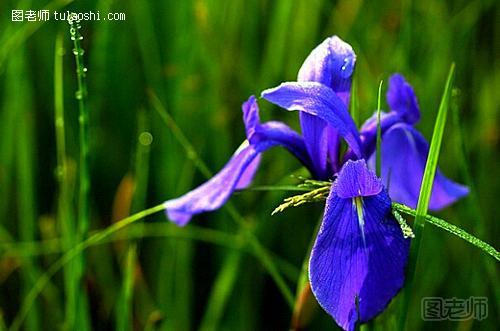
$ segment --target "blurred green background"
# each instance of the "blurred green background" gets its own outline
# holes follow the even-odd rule
[[[416,90],[423,117],[418,127],[429,139],[450,64],[456,61],[456,88],[440,159],[441,169],[451,178],[471,185],[473,194],[438,215],[498,247],[499,131],[500,78],[499,61],[500,37],[500,2],[492,0],[475,1],[249,0],[174,0],[0,1],[0,330],[8,328],[17,316],[29,290],[40,281],[40,277],[64,252],[77,244],[75,204],[78,157],[78,113],[76,75],[68,24],[52,19],[46,22],[12,22],[11,10],[39,10],[48,6],[53,10],[126,14],[126,21],[82,21],[89,102],[91,205],[90,233],[101,230],[128,215],[184,193],[207,179],[196,166],[202,159],[212,172],[218,171],[245,137],[240,108],[248,96],[295,78],[301,64],[310,51],[326,37],[336,34],[352,45],[357,54],[356,84],[361,120],[368,118],[376,107],[378,83],[394,72],[403,73]],[[293,313],[247,237],[257,238],[292,293],[315,226],[322,212],[322,205],[308,205],[271,217],[270,213],[290,192],[246,191],[233,196],[230,207],[196,217],[188,227],[178,230],[161,212],[123,230],[102,244],[91,247],[52,277],[25,318],[23,330],[288,330]],[[464,242],[431,226],[426,227],[407,330],[495,330],[499,324],[500,293],[497,262]],[[431,296],[466,298],[475,296],[488,297],[489,316],[485,321],[422,322],[419,300]],[[297,183],[288,175],[301,166],[283,150],[275,149],[265,154],[255,185]],[[400,296],[370,325],[372,330],[389,330],[396,325]],[[300,322],[308,329],[336,329],[335,323],[311,301],[311,320]],[[260,102],[262,118],[282,120],[298,129],[297,116]],[[57,99],[64,108],[64,126],[54,118]],[[181,129],[196,152],[187,153],[177,128]],[[167,110],[174,121],[164,117]]]

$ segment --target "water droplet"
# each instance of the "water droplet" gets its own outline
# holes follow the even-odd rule
[[[89,70],[85,67],[83,69],[84,74],[85,73]]]
[[[73,49],[73,54],[76,55],[82,55],[84,54],[84,50],[82,49]]]
[[[75,92],[75,97],[77,100],[81,100],[83,98],[83,94],[80,90]]]
[[[139,138],[138,138],[141,145],[145,146],[149,146],[152,142],[153,141],[153,137],[152,134],[146,131],[141,133],[140,132]]]

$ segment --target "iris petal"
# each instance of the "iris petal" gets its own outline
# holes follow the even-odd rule
[[[255,97],[251,96],[243,105],[243,116],[248,138],[234,154],[227,164],[217,174],[204,184],[180,197],[165,202],[166,211],[168,218],[181,227],[188,223],[193,215],[218,209],[225,203],[236,189],[246,188],[251,182],[260,162],[260,153],[272,147],[280,145],[285,147],[292,153],[305,165],[309,167],[311,163],[301,136],[284,124],[279,122],[268,122],[261,124],[259,119],[258,108]]]
[[[404,239],[398,224],[391,214],[391,202],[385,190],[381,190],[378,194],[352,198],[341,198],[336,190],[342,185],[335,184],[327,200],[323,221],[312,251],[309,266],[309,276],[312,290],[320,304],[344,330],[355,330],[356,323],[370,320],[382,311],[403,285],[404,277],[404,269],[407,261],[409,249],[409,240]],[[353,175],[360,175],[365,179],[352,185],[372,194],[371,188],[381,184],[369,172],[364,161],[348,161],[339,175],[337,181],[350,181]],[[360,171],[361,165],[366,169]],[[361,221],[359,215],[363,215]]]
[[[313,173],[315,178],[325,180],[330,177],[330,173],[327,167],[328,145],[329,147],[330,141],[324,136],[327,134],[326,130],[327,123],[322,119],[304,112],[300,112],[299,115],[300,119],[301,129],[307,149],[312,161],[311,170]]]
[[[398,74],[393,74],[389,79],[389,87],[386,96],[388,104],[391,111],[387,113],[381,112],[380,125],[382,134],[395,124],[400,123],[414,124],[420,120],[420,113],[417,99],[412,87],[406,81],[402,75]],[[376,142],[377,122],[377,113],[375,112],[362,126],[360,132],[363,145],[363,152],[366,157],[372,154],[375,149]]]
[[[405,122],[409,124],[414,124],[420,120],[420,113],[417,99],[412,87],[409,83],[407,83],[403,76],[399,74],[393,74],[389,80],[389,88],[386,95],[387,101],[391,110],[395,111],[400,114]]]
[[[361,151],[359,135],[355,124],[348,112],[346,106],[333,90],[322,84],[314,82],[290,82],[282,84],[275,88],[269,89],[262,92],[262,97],[271,102],[287,110],[299,110],[322,119],[338,131],[338,132],[346,141],[357,156],[361,157]]]
[[[258,158],[259,154],[262,150],[258,150],[253,146],[245,142],[242,148],[237,151],[223,169],[208,181],[197,188],[178,198],[165,202],[165,205],[168,218],[179,226],[183,226],[188,223],[193,215],[218,209],[223,205],[234,191],[237,186],[242,187],[241,183],[248,185],[256,169],[254,161]]]
[[[351,46],[335,35],[326,39],[311,52],[304,62],[298,73],[298,82],[305,82],[307,81],[320,83],[329,87],[339,96],[346,105],[349,103],[349,97],[352,79],[352,75],[354,70],[356,58],[355,54]]]
[[[298,73],[298,82],[317,82],[329,87],[335,92],[345,105],[349,104],[350,91],[356,56],[351,46],[343,41],[338,36],[333,36],[326,39],[311,52],[304,62]],[[338,132],[327,124],[324,120],[306,113],[302,112],[299,114],[301,126],[301,130],[305,140],[307,148],[313,163],[313,168],[312,170],[317,178],[324,179],[331,178],[338,165]],[[332,163],[332,167],[328,167],[327,156],[329,156]]]
[[[389,194],[393,200],[407,205],[413,208],[417,205],[419,193],[428,154],[429,150],[429,145],[423,136],[410,125],[401,123],[393,126],[382,137],[382,153],[381,173],[384,184],[389,188]],[[435,177],[429,207],[432,211],[442,209],[468,194],[468,188],[460,184],[456,183],[445,177],[438,168]],[[369,166],[374,169],[375,161],[375,152],[369,159]]]

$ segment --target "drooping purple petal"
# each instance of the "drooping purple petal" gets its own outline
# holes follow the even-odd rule
[[[346,106],[333,90],[322,84],[314,82],[289,82],[282,84],[278,87],[266,90],[262,92],[262,97],[271,102],[279,106],[288,110],[299,110],[315,116],[326,121],[330,125],[337,130],[340,135],[344,138],[357,156],[361,157],[361,151],[359,135],[354,122],[348,112]]]
[[[179,226],[183,226],[189,222],[193,215],[218,209],[223,205],[234,191],[239,183],[248,185],[255,170],[255,167],[249,167],[262,151],[257,149],[246,141],[232,157],[222,170],[208,181],[195,189],[178,198],[171,200],[165,202],[166,211],[168,218]],[[244,174],[247,169],[249,174]],[[244,185],[239,184],[240,188]]]
[[[280,145],[285,147],[292,153],[305,165],[309,167],[311,163],[302,137],[284,124],[279,122],[269,122],[261,124],[259,119],[258,108],[255,97],[251,96],[243,105],[243,116],[248,138],[234,154],[228,163],[211,179],[197,188],[178,198],[167,201],[165,205],[168,218],[180,226],[187,224],[193,215],[218,209],[223,205],[235,190],[245,188],[250,184],[259,165],[260,153],[272,147]]]
[[[309,276],[312,290],[321,306],[327,311],[344,330],[354,330],[357,323],[369,321],[382,311],[403,285],[404,279],[404,272],[409,250],[409,240],[404,239],[401,229],[391,214],[391,202],[380,182],[372,172],[368,170],[364,160],[347,162],[340,173],[327,200],[322,224],[312,250],[309,266]],[[369,195],[344,198],[339,196],[339,192],[347,196],[352,196],[356,190]]]
[[[259,167],[261,158],[261,155],[257,155],[247,166],[245,170],[243,172],[236,185],[235,190],[241,190],[247,188],[251,183]]]
[[[317,82],[322,84],[331,88],[347,107],[349,101],[350,91],[356,56],[350,45],[346,43],[336,36],[333,36],[326,39],[311,52],[304,62],[298,73],[298,82]],[[317,178],[325,179],[330,177],[336,169],[338,161],[337,153],[338,151],[338,133],[333,129],[322,119],[304,112],[299,113],[302,134],[303,134],[307,149],[312,160],[312,171]],[[330,156],[331,168],[327,164],[327,156]],[[333,154],[337,157],[332,159]]]
[[[389,88],[386,95],[387,101],[391,111],[395,111],[401,115],[404,121],[409,124],[414,124],[420,120],[420,113],[417,99],[413,89],[409,83],[407,83],[403,76],[399,74],[393,74],[389,80]]]
[[[389,194],[394,201],[405,204],[413,208],[417,205],[420,189],[429,149],[429,145],[423,136],[415,129],[410,125],[401,123],[393,126],[382,136],[381,169],[382,178],[384,183],[389,190]],[[436,210],[442,209],[468,194],[468,188],[460,184],[454,182],[445,177],[438,168],[435,177],[431,197],[429,205],[429,209]],[[375,165],[375,155],[373,154],[369,160],[369,165],[373,169]]]

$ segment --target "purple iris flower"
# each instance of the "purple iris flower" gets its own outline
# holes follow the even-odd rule
[[[423,136],[412,126],[420,120],[420,113],[417,99],[412,88],[401,75],[395,74],[390,77],[388,91],[386,96],[390,111],[386,113],[381,113],[380,125],[382,134],[381,157],[381,175],[384,185],[388,188],[391,199],[415,208],[417,203],[424,170],[429,149],[429,145]],[[452,181],[445,177],[438,168],[435,178],[429,208],[433,210],[439,210],[449,205],[468,194],[468,188]],[[361,138],[363,143],[364,155],[373,170],[375,166],[375,154],[377,122],[377,114],[374,115],[364,123],[361,129]]]
[[[223,205],[234,191],[248,186],[257,170],[261,153],[271,147],[283,146],[299,159],[316,179],[334,180],[326,204],[323,220],[311,254],[309,269],[311,288],[319,303],[344,330],[353,330],[356,324],[370,320],[382,311],[403,285],[405,268],[409,250],[409,239],[405,239],[397,222],[391,214],[391,199],[412,206],[416,204],[428,151],[428,143],[413,127],[420,115],[416,98],[412,89],[399,74],[391,77],[387,98],[391,111],[381,115],[382,141],[382,179],[378,179],[373,171],[377,122],[375,117],[370,118],[359,131],[348,111],[351,83],[356,57],[352,47],[335,36],[327,39],[312,51],[300,69],[297,82],[287,82],[261,93],[263,98],[285,109],[299,111],[302,136],[280,122],[260,122],[257,103],[253,95],[242,105],[247,138],[222,170],[208,181],[189,193],[165,203],[168,218],[179,225],[186,225],[193,215],[217,209]],[[450,204],[467,193],[467,188],[449,180],[439,172],[436,177],[430,207],[438,209]],[[342,157],[340,148],[342,138],[349,148]]]

